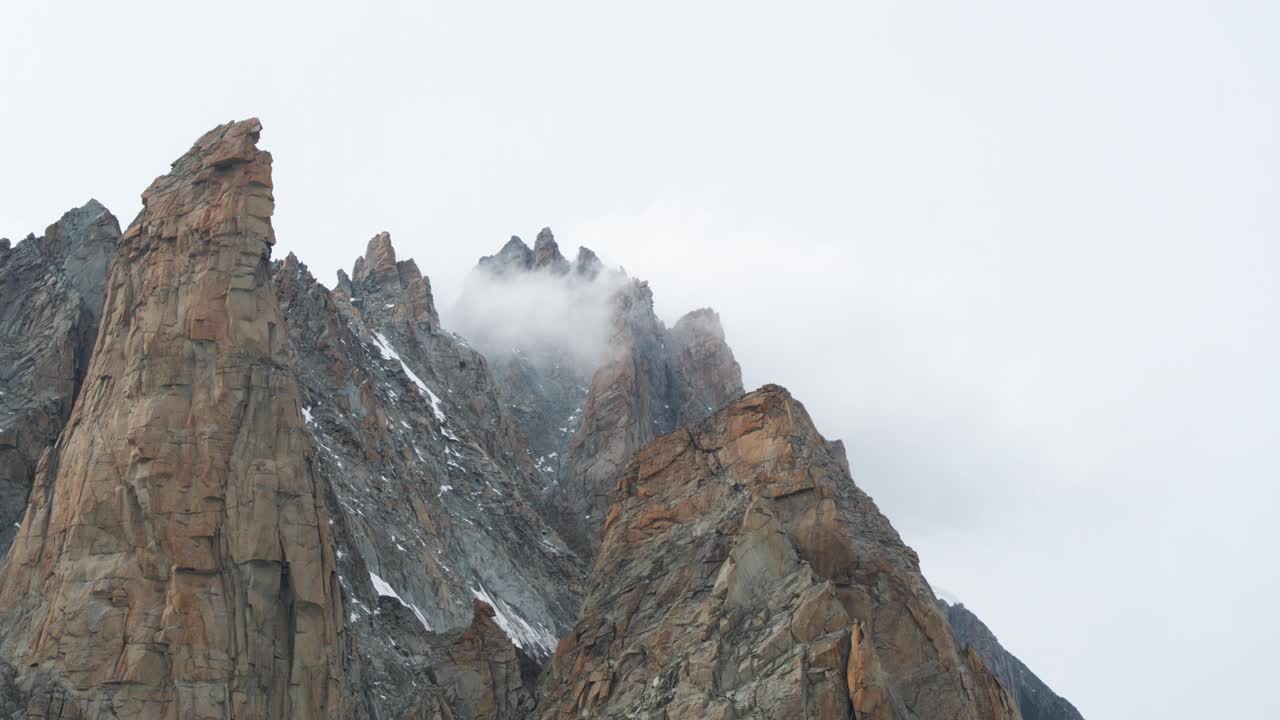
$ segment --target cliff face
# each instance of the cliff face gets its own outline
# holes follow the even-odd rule
[[[292,254],[275,266],[274,283],[285,318],[292,365],[301,386],[306,426],[318,449],[346,614],[342,624],[350,649],[344,661],[350,680],[353,718],[432,717],[446,709],[456,718],[508,717],[531,702],[531,689],[490,667],[459,660],[483,655],[492,662],[534,673],[575,618],[583,572],[576,558],[531,505],[535,472],[515,423],[504,412],[484,358],[459,339],[422,320],[420,299],[413,261],[395,262],[389,236],[376,236],[352,273],[330,293]],[[477,678],[492,678],[505,700],[477,701]],[[470,631],[484,649],[449,650],[450,637]],[[401,270],[375,273],[378,256]],[[489,610],[476,613],[477,599]]]
[[[492,362],[497,383],[525,437],[546,490],[542,508],[567,542],[585,559],[594,553],[612,485],[633,452],[657,436],[703,417],[743,393],[741,371],[726,341],[718,316],[709,309],[693,311],[668,330],[654,313],[652,294],[647,284],[605,267],[591,250],[582,247],[572,264],[563,257],[549,228],[542,230],[533,249],[514,237],[498,254],[481,259],[459,304],[460,331],[475,338]],[[539,309],[525,318],[492,318],[493,307],[484,307],[489,295],[506,296]],[[531,331],[493,336],[491,328],[512,325],[531,325]],[[558,323],[572,327],[568,333]]]
[[[1004,687],[1008,688],[1025,720],[1082,720],[1082,716],[1070,702],[1055,693],[1023,663],[1004,648],[985,624],[962,604],[953,605],[942,602],[954,635],[960,643],[972,649],[994,673]]]
[[[705,309],[683,316],[670,333],[654,315],[652,294],[646,283],[630,280],[613,297],[612,325],[606,362],[594,371],[582,414],[582,422],[570,442],[568,462],[557,490],[560,503],[567,511],[567,526],[580,528],[575,538],[586,555],[596,547],[613,485],[634,452],[659,435],[703,418],[743,392],[740,369],[729,349],[715,312]]]
[[[725,407],[708,419],[661,437],[638,452],[619,478],[579,621],[561,643],[543,684],[540,717],[793,718],[1019,718],[1012,700],[978,658],[958,644],[920,571],[916,556],[848,476],[846,463],[816,431],[803,407],[777,386],[768,386]]]
[[[327,517],[314,470],[315,455],[303,423],[297,387],[289,370],[284,326],[267,273],[272,233],[271,157],[256,148],[260,125],[253,120],[221,126],[204,136],[143,194],[144,210],[121,240],[107,285],[100,331],[79,398],[58,447],[41,462],[26,514],[4,568],[0,603],[5,609],[0,653],[15,669],[28,714],[41,717],[280,717],[323,718],[344,712],[337,644],[342,615]]]
[[[656,318],[648,285],[607,267],[585,247],[569,262],[545,228],[531,248],[517,238],[480,263],[457,310],[471,342],[442,328],[429,278],[380,232],[330,291],[292,254],[273,263],[271,157],[256,147],[261,126],[254,119],[211,130],[143,194],[144,210],[122,238],[113,217],[95,202],[68,213],[42,237],[0,247],[0,518],[26,508],[0,575],[0,718],[326,718],[440,720],[603,717],[952,719],[1078,718],[962,608],[936,604],[913,553],[851,479],[842,444],[822,439],[800,404],[775,385],[743,397],[741,372],[714,311],[696,309],[668,328]]]
[[[0,554],[7,550],[17,532],[40,455],[52,446],[65,425],[86,372],[97,334],[109,264],[121,235],[117,220],[100,204],[91,200],[84,206],[67,212],[40,237],[30,236],[15,247],[0,243]]]

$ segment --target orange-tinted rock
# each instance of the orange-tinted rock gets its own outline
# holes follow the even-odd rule
[[[268,275],[273,204],[270,154],[256,149],[260,124],[251,120],[221,126],[206,134],[143,194],[144,210],[122,238],[107,286],[101,329],[81,394],[58,447],[41,465],[19,536],[4,566],[0,602],[5,609],[0,656],[19,671],[15,683],[27,696],[30,716],[102,718],[324,718],[342,715],[344,698],[337,658],[341,612],[325,510],[314,474],[314,453],[303,423],[295,381],[289,369],[282,319]]]
[[[816,430],[803,407],[779,387],[769,386],[731,403],[706,420],[656,439],[636,453],[617,485],[578,624],[562,642],[542,685],[540,718],[720,717],[1017,720],[1020,716],[991,674],[957,645],[912,552],[848,475],[846,464]]]
[[[339,289],[348,301],[352,302],[362,316],[387,317],[406,331],[423,335],[433,335],[439,328],[439,320],[429,279],[421,273],[413,259],[398,262],[389,232],[381,232],[368,241],[365,254],[356,260],[350,280],[344,280],[345,275],[340,275]]]

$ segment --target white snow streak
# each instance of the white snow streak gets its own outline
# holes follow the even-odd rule
[[[414,605],[405,601],[393,588],[378,575],[370,571],[369,576],[375,590],[379,596],[385,596],[393,598],[413,611],[426,630],[431,630],[430,626],[422,612]]]
[[[433,412],[442,424],[445,420],[445,415],[440,407],[441,403],[440,399],[407,365],[396,351],[382,334],[375,332],[373,336],[384,359],[398,361],[406,374],[417,386],[423,395],[430,401]]]
[[[541,627],[535,628],[518,615],[514,613],[506,603],[492,597],[481,584],[478,590],[473,588],[473,595],[495,609],[495,620],[500,627],[516,645],[527,650],[537,648],[548,654],[554,653],[558,640],[551,632]]]

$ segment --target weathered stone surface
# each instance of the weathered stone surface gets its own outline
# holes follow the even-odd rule
[[[40,237],[29,237],[13,249],[0,252],[0,555],[9,547],[25,509],[39,455],[52,446],[65,425],[86,371],[98,328],[110,259],[114,256],[121,233],[116,218],[94,200],[65,214]]]
[[[635,454],[618,483],[578,624],[561,642],[542,686],[539,716],[545,718],[924,718],[1018,719],[1011,701],[976,657],[965,657],[920,571],[917,559],[866,495],[859,491],[801,406],[779,387],[768,386],[733,402],[705,421],[658,438]]]
[[[389,233],[381,232],[368,242],[365,255],[357,260],[351,277],[340,276],[340,285],[350,303],[359,310],[381,308],[394,311],[379,315],[392,315],[392,321],[410,328],[416,332],[430,335],[439,329],[439,319],[428,278],[421,273],[413,259],[397,262]]]
[[[671,394],[678,422],[687,423],[704,417],[743,393],[741,369],[727,343],[719,315],[709,307],[686,313],[667,333],[665,352],[668,366],[677,382],[672,383]]]
[[[482,257],[478,263],[478,268],[496,275],[532,270],[534,255],[532,250],[517,236],[513,236],[496,255]]]
[[[939,601],[945,610],[953,632],[960,644],[966,647],[990,669],[1003,687],[1007,688],[1025,720],[1082,720],[1081,714],[1070,702],[1055,693],[1021,661],[1006,650],[983,622],[962,604],[950,604],[944,601]]]
[[[23,523],[5,564],[0,595],[4,613],[0,655],[19,672],[15,680],[31,716],[99,718],[326,718],[345,714],[338,660],[342,611],[324,503],[288,357],[283,322],[268,276],[272,209],[271,157],[256,147],[261,125],[251,120],[221,126],[205,135],[143,194],[144,210],[121,239],[108,284],[98,339],[80,395],[59,446],[42,460]]]
[[[573,264],[566,263],[549,229],[542,230],[532,251],[515,237],[498,254],[481,259],[474,273],[488,278],[465,291],[459,307],[484,300],[469,297],[506,282],[517,283],[541,276],[543,284],[529,283],[531,301],[556,293],[546,285],[554,277],[561,283],[560,297],[569,299],[566,322],[577,320],[581,335],[590,336],[584,343],[601,351],[585,356],[535,342],[543,336],[531,333],[532,342],[491,343],[481,339],[503,397],[524,436],[547,491],[539,509],[580,556],[589,558],[595,546],[612,486],[634,451],[658,435],[703,417],[743,392],[740,369],[726,341],[717,315],[708,308],[688,314],[669,331],[655,315],[649,285],[604,267],[593,251],[581,247]],[[595,304],[607,306],[598,328],[592,320],[600,313]]]
[[[569,272],[570,264],[560,252],[550,228],[544,228],[538,233],[533,251],[532,270],[544,270],[557,274],[564,274]]]
[[[473,600],[484,597],[494,620],[532,677],[575,618],[583,574],[577,559],[541,519],[528,498],[537,492],[534,467],[513,421],[505,414],[484,358],[448,332],[432,331],[398,310],[397,277],[387,271],[379,277],[366,270],[379,265],[368,252],[358,266],[365,269],[342,281],[331,294],[291,255],[275,265],[274,280],[287,327],[290,356],[302,390],[307,427],[319,450],[318,469],[325,483],[344,605],[349,609],[343,624],[349,650],[345,660],[355,717],[493,717],[488,704],[474,699],[478,679],[489,672],[497,683],[502,681],[494,668],[463,672],[448,671],[454,666],[443,641],[473,624]],[[343,282],[363,298],[363,311],[343,291]],[[494,701],[494,708],[521,708],[520,701]],[[377,253],[393,256],[389,243]]]
[[[685,315],[670,332],[654,315],[652,294],[646,282],[630,281],[613,296],[614,308],[608,358],[593,374],[580,425],[570,443],[568,461],[557,487],[559,504],[566,509],[564,525],[579,532],[562,529],[583,555],[589,556],[598,540],[613,485],[634,452],[658,435],[699,420],[743,393],[740,368],[727,344],[717,315],[708,308]]]
[[[525,717],[534,705],[533,687],[525,673],[516,648],[495,620],[496,613],[493,607],[477,599],[474,603],[474,618],[471,626],[449,646],[449,661],[437,673],[444,685],[454,688],[458,696],[453,706],[458,716],[490,720]]]
[[[667,329],[655,316],[649,286],[605,265],[586,247],[569,264],[546,228],[531,249],[516,237],[475,271],[559,297],[535,306],[534,322],[556,312],[559,333],[483,355],[440,325],[428,278],[380,232],[330,292],[292,255],[272,265],[270,156],[256,149],[258,123],[248,120],[210,132],[144,195],[145,210],[121,241],[113,218],[94,202],[67,215],[41,238],[0,245],[0,414],[24,420],[0,423],[0,472],[21,447],[24,472],[37,478],[19,535],[0,578],[0,717],[123,718],[307,717],[437,719],[552,717],[1014,719],[1080,717],[1030,675],[964,608],[935,605],[913,553],[850,478],[842,443],[821,438],[800,405],[775,386],[742,398],[741,374],[714,310],[695,310]],[[538,672],[555,655],[534,707]],[[588,585],[583,561],[599,551]]]

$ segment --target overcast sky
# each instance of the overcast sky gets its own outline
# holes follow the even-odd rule
[[[827,436],[846,439],[855,476],[920,554],[930,581],[963,598],[1029,666],[1092,720],[1186,716],[1259,717],[1273,709],[1278,646],[1280,446],[1280,2],[1004,2],[411,3],[326,9],[319,3],[5,3],[0,11],[0,233],[16,240],[94,196],[128,223],[140,207],[139,193],[204,131],[221,122],[258,115],[275,162],[277,252],[296,251],[328,285],[381,229],[431,277],[445,317],[477,257],[550,224],[568,254],[581,243],[650,282],[665,321],[702,304],[719,309],[749,385],[781,382],[803,401]]]

